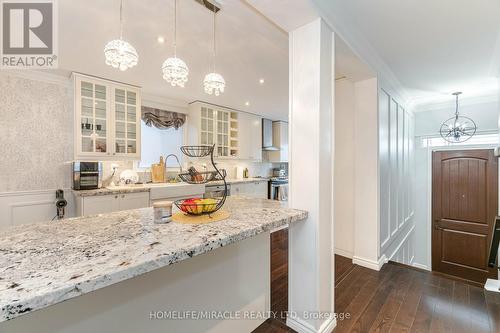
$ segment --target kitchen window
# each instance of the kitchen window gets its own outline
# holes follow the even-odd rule
[[[173,128],[163,129],[159,129],[155,127],[150,127],[145,124],[144,121],[141,121],[141,131],[142,135],[141,146],[142,154],[139,163],[139,168],[150,168],[153,163],[158,163],[160,156],[164,157],[169,154],[173,154],[177,155],[181,163],[183,162],[183,155],[180,151],[180,147],[183,145],[184,131],[182,126],[178,129]],[[177,163],[174,158],[167,161],[167,167],[178,167]]]

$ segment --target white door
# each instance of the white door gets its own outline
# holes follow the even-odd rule
[[[135,209],[144,208],[149,206],[149,192],[141,192],[137,193],[119,194],[119,210],[130,210]]]
[[[119,210],[118,199],[118,195],[105,195],[99,196],[87,197],[83,198],[83,216],[92,215],[113,212]]]

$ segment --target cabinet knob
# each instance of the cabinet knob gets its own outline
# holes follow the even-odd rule
[[[113,153],[113,155],[116,155],[116,153]]]
[[[115,195],[115,199],[119,198],[118,197],[118,195]]]
[[[124,195],[120,196],[123,198],[126,196]]]

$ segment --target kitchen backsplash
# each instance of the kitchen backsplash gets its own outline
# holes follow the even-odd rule
[[[0,71],[0,131],[1,135],[0,156],[0,192],[7,192],[41,190],[50,190],[60,188],[69,188],[71,184],[71,162],[73,155],[73,135],[71,130],[66,130],[73,128],[73,102],[70,82],[64,83],[52,83],[28,79]]]

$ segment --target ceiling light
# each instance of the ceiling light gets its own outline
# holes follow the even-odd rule
[[[247,100],[245,103],[246,106],[249,106],[250,104],[249,100],[248,102]]]
[[[265,81],[262,77],[259,81],[259,82],[261,85],[264,84]]]
[[[120,39],[113,40],[109,42],[105,45],[104,52],[106,61],[106,64],[124,71],[136,65],[137,65],[139,58],[137,52],[133,46],[127,42],[123,40],[123,0],[120,0]]]
[[[213,72],[206,75],[204,81],[204,89],[207,94],[214,94],[217,96],[224,92],[225,86],[225,81],[223,77],[215,71],[216,51],[216,8],[214,5],[213,36]]]
[[[159,42],[157,43],[163,44],[165,42],[165,38],[162,36],[158,36],[157,41]]]
[[[188,81],[189,69],[185,62],[181,59],[177,58],[176,51],[177,29],[177,0],[174,0],[174,57],[171,57],[165,60],[162,66],[163,78],[173,86],[177,86],[184,87],[185,83]]]
[[[454,143],[459,143],[464,142],[471,138],[476,132],[477,128],[475,122],[471,119],[467,117],[459,115],[458,106],[458,99],[461,92],[456,92],[452,94],[456,97],[456,105],[455,116],[446,120],[441,126],[440,130],[440,134],[443,139],[449,142]]]

